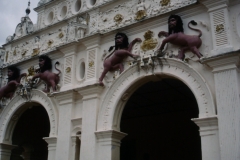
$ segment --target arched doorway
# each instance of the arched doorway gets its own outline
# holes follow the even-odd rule
[[[195,97],[189,88],[179,80],[171,78],[166,78],[159,81],[146,83],[136,90],[129,99],[124,108],[122,115],[120,127],[121,131],[128,134],[121,142],[120,155],[120,160],[161,160],[159,159],[168,160],[201,160],[201,141],[197,125],[190,120],[193,118],[197,118],[199,114],[198,106]]]
[[[49,137],[50,129],[50,123],[48,115],[44,107],[37,103],[27,103],[27,104],[21,107],[22,108],[27,108],[21,115],[18,119],[18,120],[14,129],[12,137],[12,144],[16,146],[17,147],[12,150],[12,152],[10,160],[18,160],[22,159],[35,160],[47,160],[48,155],[48,151],[47,144],[43,139],[43,137]]]

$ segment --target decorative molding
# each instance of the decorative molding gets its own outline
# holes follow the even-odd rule
[[[103,87],[98,85],[99,84],[93,84],[95,85],[84,86],[86,87],[76,88],[75,91],[76,91],[82,95],[83,96],[83,100],[85,100],[92,99],[98,97],[99,99],[101,95],[100,95],[102,92],[104,88]]]
[[[13,128],[10,127],[14,124],[11,123],[17,123],[12,121],[11,120],[13,116],[14,116],[16,112],[20,112],[21,111],[21,107],[25,104],[27,104],[24,99],[23,100],[20,96],[16,96],[6,105],[1,113],[1,119],[3,119],[0,124],[0,140],[3,141],[8,141],[10,140],[9,137],[12,132]],[[44,107],[48,114],[50,123],[50,132],[49,136],[53,136],[57,134],[58,113],[58,111],[55,105],[49,97],[47,97],[45,93],[41,91],[37,90],[33,89],[35,90],[32,90],[32,97],[31,102],[35,102],[40,104]]]
[[[106,131],[99,131],[95,132],[95,134],[98,140],[98,142],[103,143],[106,145],[107,143],[110,144],[117,146],[121,146],[120,145],[121,140],[128,134],[125,133],[113,130],[108,130]]]
[[[218,130],[218,117],[216,116],[211,116],[213,117],[197,118],[191,120],[196,123],[200,128],[200,135],[202,136],[206,136],[214,134],[217,134],[213,132],[219,131]]]
[[[120,100],[126,92],[134,92],[128,89],[137,85],[136,82],[143,79],[147,76],[164,75],[172,76],[184,82],[188,86],[195,96],[198,104],[199,110],[199,117],[206,117],[211,116],[216,114],[216,112],[213,97],[207,83],[199,73],[187,64],[179,60],[175,59],[168,59],[163,62],[163,66],[155,65],[154,72],[147,72],[139,70],[139,66],[136,64],[124,71],[110,86],[105,93],[103,100],[100,106],[101,110],[99,112],[97,129],[100,130],[119,129],[121,113],[126,102]]]
[[[219,56],[213,57],[209,59],[204,60],[202,63],[206,64],[212,68],[213,68],[212,72],[219,72],[232,69],[238,69],[240,57],[239,58],[240,54],[238,53],[233,54],[229,53],[231,54],[226,54]]]

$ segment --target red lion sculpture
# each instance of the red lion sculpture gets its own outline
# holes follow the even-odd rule
[[[6,85],[0,89],[0,99],[4,98],[2,97],[8,98],[12,98],[15,91],[20,84],[20,82],[21,78],[27,75],[28,74],[24,73],[20,75],[20,71],[17,67],[13,66],[9,66],[11,67],[8,67],[8,81],[7,85]]]
[[[110,51],[115,47],[115,49],[111,54],[106,57],[103,64],[104,68],[104,69],[99,79],[99,84],[102,86],[104,86],[103,81],[102,83],[103,79],[104,78],[108,71],[113,71],[119,69],[120,69],[120,74],[124,71],[124,67],[122,63],[125,57],[129,56],[133,58],[137,58],[139,56],[131,53],[131,52],[133,45],[137,42],[141,42],[141,39],[139,38],[134,39],[129,45],[128,38],[125,33],[117,33],[115,36],[115,45],[116,46],[111,46],[109,50]]]
[[[199,32],[199,34],[198,36],[194,35],[186,35],[182,32],[184,32],[183,27],[183,23],[181,17],[177,15],[171,15],[168,19],[168,27],[169,31],[168,33],[164,31],[159,32],[158,36],[161,37],[161,36],[165,36],[166,38],[163,40],[159,50],[161,54],[164,48],[165,44],[169,42],[175,45],[180,45],[181,47],[181,48],[177,57],[178,58],[182,60],[184,60],[186,51],[189,50],[195,54],[196,54],[199,59],[203,56],[199,51],[198,49],[201,45],[202,44],[202,40],[199,38],[203,35],[202,34],[201,30],[190,27],[190,22],[192,25],[196,25],[198,24],[194,21],[193,20],[188,23],[188,27],[191,29]]]
[[[36,78],[40,78],[42,80],[46,83],[46,87],[43,91],[47,93],[50,92],[50,87],[52,87],[53,92],[56,92],[57,88],[57,84],[59,83],[59,75],[61,72],[60,70],[56,68],[56,65],[59,65],[59,62],[56,62],[55,65],[55,69],[60,73],[53,73],[51,72],[52,66],[51,59],[46,55],[43,55],[39,56],[39,67],[40,67],[36,72],[38,73],[33,76],[32,80],[33,82]]]

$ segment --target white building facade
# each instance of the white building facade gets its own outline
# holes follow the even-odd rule
[[[60,65],[56,67],[61,70],[59,88],[57,92],[43,93],[44,83],[40,81],[36,87],[28,91],[29,96],[23,96],[17,91],[12,99],[2,99],[0,115],[0,160],[26,159],[53,160],[134,160],[173,159],[224,160],[240,160],[240,90],[239,82],[240,28],[240,0],[234,0],[100,0],[59,0],[47,1],[41,0],[35,10],[38,14],[37,24],[33,24],[28,13],[17,26],[13,36],[9,36],[0,51],[2,63],[1,78],[1,87],[7,84],[7,66],[16,65],[24,73],[29,73],[29,67],[38,68],[38,55],[48,55],[52,60],[52,64],[58,61]],[[165,55],[161,57],[156,57],[156,52],[165,37],[158,37],[159,31],[168,31],[168,18],[172,13],[181,16],[183,23],[184,33],[188,35],[197,35],[197,33],[188,28],[187,23],[194,19],[199,25],[193,27],[202,30],[202,44],[199,50],[204,57],[200,59],[190,51],[186,52],[185,60],[174,58],[181,46],[169,44],[164,48]],[[143,42],[138,42],[133,46],[132,53],[139,55],[138,59],[127,58],[123,61],[124,70],[120,75],[118,71],[108,72],[104,79],[104,86],[99,85],[98,80],[103,70],[103,64],[108,52],[109,47],[114,45],[115,33],[122,32],[128,36],[129,42],[136,38],[141,38]],[[24,79],[20,83],[25,84]],[[143,15],[138,12],[143,11]],[[56,69],[51,70],[56,73]]]

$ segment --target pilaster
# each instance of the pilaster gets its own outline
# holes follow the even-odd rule
[[[205,160],[220,160],[220,149],[219,142],[218,123],[218,119],[216,115],[215,117],[197,118],[191,120],[193,121],[199,126],[200,130],[199,130],[201,138],[202,155],[202,159]]]
[[[17,146],[9,144],[1,143],[0,144],[0,159],[3,160],[10,160],[11,152],[12,149],[16,147],[17,147]]]
[[[101,38],[100,35],[96,35],[98,36],[91,37],[91,39],[87,39],[83,42],[82,42],[86,47],[87,52],[86,69],[86,79],[85,84],[87,85],[94,84],[98,82],[99,73],[99,68],[96,67],[100,65],[98,63],[100,60],[100,53],[99,55],[100,47],[100,42]]]
[[[210,17],[213,45],[213,49],[211,52],[212,56],[227,52],[229,52],[233,50],[232,41],[232,37],[230,33],[230,28],[229,23],[230,25],[229,17],[228,4],[229,3],[228,0],[201,0],[200,2],[208,8],[209,15]]]
[[[77,92],[73,91],[63,91],[65,92],[60,92],[53,95],[57,100],[58,102],[59,114],[58,133],[57,143],[56,154],[56,160],[66,160],[70,158],[70,154],[71,154],[70,150],[71,146],[71,129],[72,121],[71,123],[72,115],[72,111],[74,107],[75,103],[75,101],[78,97],[79,94]]]
[[[64,54],[64,64],[63,79],[63,83],[61,89],[61,91],[63,91],[67,90],[72,89],[75,83],[75,79],[76,59],[76,53],[77,47],[74,43],[73,45],[70,45],[59,50]]]
[[[203,62],[207,64],[214,69],[213,70],[215,85],[216,100],[217,104],[218,118],[219,130],[220,148],[221,160],[226,160],[224,159],[233,160],[240,159],[240,128],[240,99],[239,76],[238,64],[239,66],[239,53],[233,53],[231,54],[226,54],[221,56],[217,56]]]
[[[77,90],[83,97],[82,120],[82,129],[81,142],[81,146],[80,159],[87,160],[96,160],[96,138],[95,134],[97,122],[97,118],[99,105],[100,103],[99,98],[103,88],[98,85],[93,85],[89,86],[85,86],[87,87],[77,89]]]
[[[48,144],[48,160],[55,160],[56,154],[57,139],[57,137],[45,137],[43,138]]]
[[[98,142],[98,160],[119,160],[120,158],[120,147],[121,139],[122,139],[128,134],[125,134],[125,133],[113,130],[110,130],[106,131],[99,131],[95,132]]]

